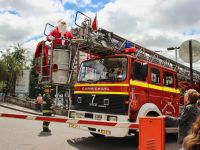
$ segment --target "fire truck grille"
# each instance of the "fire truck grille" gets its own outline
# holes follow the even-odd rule
[[[123,115],[127,114],[128,110],[128,104],[125,104],[125,101],[129,100],[127,95],[92,95],[82,94],[82,95],[77,94],[76,96],[75,94],[72,101],[73,109],[81,111],[95,112],[100,113],[105,113],[114,114]]]

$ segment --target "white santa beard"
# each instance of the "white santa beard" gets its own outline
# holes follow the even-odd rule
[[[66,31],[67,33],[67,26],[62,24],[59,24],[58,26],[58,30],[61,34],[63,36]]]
[[[67,26],[62,24],[60,24],[59,23],[58,30],[61,34],[61,37],[64,37],[64,35],[67,31]],[[66,40],[62,40],[62,45],[64,45],[65,41]]]

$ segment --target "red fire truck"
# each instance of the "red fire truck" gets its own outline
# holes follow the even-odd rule
[[[185,66],[156,53],[116,35],[113,33],[100,28],[95,31],[90,27],[91,21],[87,16],[83,23],[76,30],[78,38],[73,41],[78,43],[77,50],[96,56],[81,63],[76,84],[74,86],[74,91],[71,108],[69,112],[69,118],[76,120],[70,126],[70,127],[88,130],[93,136],[102,136],[107,135],[120,137],[129,135],[138,131],[138,126],[139,117],[144,116],[156,116],[169,115],[178,117],[180,113],[180,98],[183,91],[190,87],[183,83],[187,83],[190,75],[189,68]],[[200,72],[193,70],[193,80],[197,83],[200,77]],[[177,132],[176,128],[166,128],[168,132]],[[80,124],[78,120],[84,120],[85,122]],[[82,13],[78,12],[77,15]]]

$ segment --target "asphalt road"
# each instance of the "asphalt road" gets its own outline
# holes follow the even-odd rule
[[[122,138],[108,137],[101,139],[97,139],[95,138],[85,131],[78,130],[69,128],[65,124],[57,123],[51,123],[49,128],[53,131],[50,134],[42,132],[42,122],[36,121],[24,120],[5,118],[0,118],[0,149],[3,150],[103,150],[137,150],[137,139],[134,137],[126,137]],[[176,138],[173,136],[166,136],[166,150],[177,150],[178,146],[176,142]],[[12,113],[25,114],[23,113],[12,110],[6,108],[0,107],[0,113]]]

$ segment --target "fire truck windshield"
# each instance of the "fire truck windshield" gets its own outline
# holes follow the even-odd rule
[[[82,63],[80,69],[78,78],[78,82],[103,82],[118,81],[122,81],[126,79],[127,71],[127,58],[125,57],[113,57],[111,58],[102,58],[91,60],[86,61]]]

